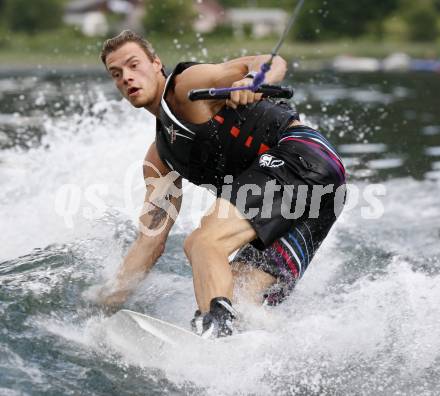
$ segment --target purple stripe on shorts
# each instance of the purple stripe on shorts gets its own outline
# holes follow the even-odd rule
[[[345,179],[345,170],[341,163],[337,159],[333,154],[320,145],[316,143],[301,139],[293,138],[285,138],[284,141],[297,141],[305,144],[309,146],[313,151],[317,153],[323,158],[327,160],[329,156],[332,161],[329,162],[332,166],[337,172],[341,176],[340,179],[343,182]],[[326,158],[320,151],[323,150],[327,153],[328,157]],[[320,150],[317,150],[316,147],[320,149]]]

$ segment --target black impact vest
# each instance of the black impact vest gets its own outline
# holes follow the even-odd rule
[[[215,186],[219,191],[226,175],[236,176],[245,170],[257,156],[277,144],[279,131],[285,129],[291,121],[298,118],[296,111],[286,102],[282,101],[276,102],[264,99],[258,102],[235,109],[225,106],[207,122],[200,124],[194,124],[178,118],[172,112],[165,99],[168,91],[174,84],[174,77],[196,63],[191,61],[178,64],[167,79],[160,107],[160,114],[157,120],[156,129],[156,145],[160,158],[172,169],[191,182],[197,185],[206,184]]]

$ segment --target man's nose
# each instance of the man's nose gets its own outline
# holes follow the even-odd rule
[[[133,80],[131,71],[129,70],[123,70],[123,80],[124,84],[129,84],[127,83]]]

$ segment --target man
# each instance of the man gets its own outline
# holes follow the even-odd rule
[[[248,86],[268,56],[247,56],[219,64],[180,63],[167,78],[161,61],[147,41],[131,31],[124,32],[104,43],[101,58],[119,91],[134,107],[146,109],[157,118],[156,139],[147,152],[144,164],[144,178],[148,181],[144,209],[140,219],[140,233],[124,260],[112,289],[102,295],[106,304],[120,304],[146,275],[163,252],[168,233],[181,204],[181,194],[169,193],[181,188],[182,177],[198,185],[209,185],[217,194],[217,200],[201,221],[201,225],[185,239],[184,250],[192,267],[195,294],[198,306],[192,324],[194,331],[205,337],[230,336],[237,313],[232,306],[234,283],[241,283],[252,298],[273,305],[284,299],[307,267],[315,252],[335,221],[334,193],[319,195],[318,215],[312,215],[313,198],[310,190],[315,187],[330,186],[336,188],[345,184],[345,171],[339,156],[327,140],[318,132],[301,124],[297,113],[287,103],[276,103],[262,98],[260,94],[247,90],[236,91],[226,100],[204,100],[192,102],[187,97],[191,89],[215,87]],[[277,84],[285,77],[287,63],[277,55],[264,83]],[[311,212],[292,218],[290,209],[295,206],[295,200]],[[227,258],[239,248],[231,265]]]

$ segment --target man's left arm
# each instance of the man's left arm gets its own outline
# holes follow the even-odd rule
[[[261,65],[270,59],[270,55],[259,55],[257,56],[249,56],[238,58],[219,64],[205,64],[195,65],[187,69],[178,76],[176,81],[175,92],[178,98],[183,101],[187,100],[187,94],[192,89],[248,86],[252,83],[252,78],[243,78],[250,72],[257,72],[261,69]],[[272,84],[276,84],[283,80],[287,70],[287,64],[285,60],[279,56],[274,57],[270,70],[265,75],[265,83]],[[230,99],[225,102],[229,106],[235,108],[239,105],[245,105],[260,100],[262,95],[253,92],[249,90],[242,90],[231,93]]]
[[[284,78],[287,71],[287,63],[281,56],[276,56],[273,60],[269,71],[266,73],[264,82],[267,84],[275,84],[281,82]],[[230,99],[226,100],[226,105],[233,108],[237,108],[238,105],[244,105],[261,100],[263,94],[255,93],[250,90],[238,90],[240,91],[235,91],[230,94]],[[247,70],[246,74],[252,73],[260,71],[263,64],[269,61],[271,55],[261,55],[253,57],[251,62],[247,63]],[[231,87],[244,87],[252,84],[253,78],[242,78],[242,79],[235,81],[231,84]]]

